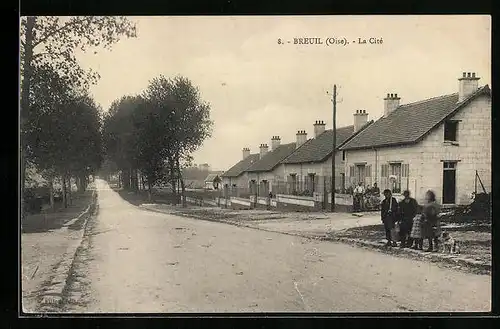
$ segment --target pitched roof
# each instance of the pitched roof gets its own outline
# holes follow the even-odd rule
[[[220,174],[218,173],[212,173],[210,174],[206,177],[204,181],[207,182],[214,182],[212,181],[216,178],[215,177],[219,176],[220,178]]]
[[[480,94],[490,92],[490,88],[486,85],[462,102],[458,103],[458,93],[431,98],[423,101],[402,105],[397,108],[386,117],[382,117],[357,135],[341,147],[342,150],[389,146],[415,143],[419,141],[434,128],[443,121],[452,115],[470,101]]]
[[[252,154],[240,161],[224,173],[221,177],[238,177],[255,162],[259,160],[259,154]]]
[[[325,131],[317,137],[309,140],[301,146],[287,158],[281,162],[285,164],[304,163],[317,162],[321,162],[331,154],[333,150],[332,139],[333,141],[333,129],[325,130]],[[336,130],[336,141],[337,147],[341,146],[348,139],[354,135],[354,125],[338,128]],[[367,125],[371,123],[370,121]]]
[[[275,167],[285,158],[291,154],[296,148],[296,143],[290,143],[281,145],[274,150],[267,153],[263,158],[256,162],[245,171],[252,172],[271,171]]]

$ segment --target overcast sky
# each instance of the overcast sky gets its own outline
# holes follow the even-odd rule
[[[111,51],[100,51],[95,56],[92,52],[80,56],[82,65],[100,72],[101,80],[91,89],[95,98],[107,111],[112,101],[124,95],[141,93],[146,87],[149,80],[161,74],[167,76],[184,75],[200,88],[202,98],[212,104],[211,117],[215,123],[212,135],[194,155],[196,163],[209,163],[213,169],[226,170],[242,158],[242,147],[249,147],[254,154],[261,143],[270,144],[271,136],[280,135],[283,143],[294,142],[296,130],[304,130],[312,137],[314,120],[324,120],[330,129],[332,122],[332,104],[326,92],[338,84],[337,127],[353,124],[353,113],[359,109],[367,110],[370,119],[377,119],[383,114],[383,98],[388,93],[398,93],[403,104],[458,91],[458,80],[462,72],[474,72],[481,77],[480,85],[491,84],[491,23],[489,16],[359,16],[207,17],[131,17],[137,24],[137,38],[121,40]],[[324,41],[323,45],[293,45],[293,37],[317,37]],[[351,42],[372,37],[382,38],[383,44],[361,45]],[[351,43],[346,46],[325,44],[328,37],[345,38]],[[278,38],[292,43],[278,44]]]

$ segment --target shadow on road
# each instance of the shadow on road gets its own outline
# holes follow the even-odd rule
[[[71,204],[66,208],[62,207],[57,209],[53,212],[49,210],[38,214],[29,214],[25,219],[22,226],[22,233],[38,233],[45,232],[62,228],[67,223],[82,213],[90,203],[91,199],[91,191],[88,191],[83,194],[74,196]],[[83,219],[75,222],[68,228],[73,229],[79,229],[84,222]]]
[[[135,206],[138,206],[142,204],[152,203],[165,204],[172,204],[175,199],[174,195],[172,193],[162,192],[157,192],[153,193],[151,201],[149,200],[147,192],[142,190],[136,191],[125,190],[125,189],[112,188],[123,200]]]

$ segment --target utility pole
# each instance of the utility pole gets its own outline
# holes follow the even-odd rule
[[[333,100],[332,98],[333,105],[333,112],[332,129],[333,141],[332,139],[333,147],[332,157],[331,178],[331,212],[335,212],[335,166],[336,144],[336,96],[337,92],[336,89],[337,89],[336,85],[334,85],[333,90]]]

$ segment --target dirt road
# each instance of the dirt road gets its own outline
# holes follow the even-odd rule
[[[275,233],[145,211],[126,202],[103,181],[98,181],[99,195],[99,214],[90,227],[91,240],[87,260],[77,268],[78,275],[90,283],[81,304],[67,304],[67,312],[300,312],[381,312],[414,311],[442,312],[455,311],[489,311],[491,302],[491,277],[462,273],[409,259],[405,259],[331,242],[323,242]]]

